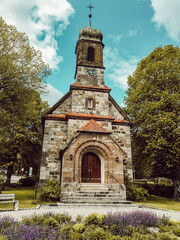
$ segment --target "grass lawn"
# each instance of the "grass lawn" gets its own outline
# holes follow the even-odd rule
[[[15,195],[15,199],[18,200],[19,200],[19,208],[31,208],[36,207],[37,203],[33,202],[35,201],[35,187],[24,187],[20,185],[22,184],[13,184],[13,186],[11,187],[6,187],[4,192],[3,190],[2,193],[6,193],[6,194],[10,193],[14,193]],[[147,201],[139,202],[133,202],[133,203],[145,206],[171,210],[180,211],[180,202],[176,201],[172,199],[156,196],[153,195],[146,200]],[[12,209],[12,203],[9,203],[5,204],[0,204],[0,210],[7,209]]]
[[[146,201],[140,202],[133,202],[133,203],[145,206],[158,208],[171,210],[180,211],[180,201],[176,201],[172,199],[163,197],[155,196],[153,195],[149,197],[148,198]]]
[[[33,202],[35,199],[35,187],[24,187],[19,184],[14,184],[13,183],[14,187],[6,187],[4,192],[3,190],[2,193],[3,194],[14,193],[15,195],[15,200],[19,200],[19,208],[31,208],[36,207],[37,204],[33,204]],[[7,209],[12,209],[13,207],[13,203],[6,203],[4,204],[0,204],[0,210]]]

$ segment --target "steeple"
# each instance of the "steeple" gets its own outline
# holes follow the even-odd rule
[[[90,9],[89,20],[89,27],[91,27],[91,17],[92,19],[91,9],[94,8],[90,3],[90,6],[87,7]]]
[[[90,9],[89,20],[89,26],[84,28],[80,30],[75,52],[76,54],[76,66],[75,79],[77,80],[78,84],[84,84],[92,86],[104,86],[104,76],[103,55],[103,51],[104,45],[102,42],[103,36],[100,30],[92,28],[91,25],[91,17],[92,19],[91,9],[94,8],[91,4],[87,7]]]

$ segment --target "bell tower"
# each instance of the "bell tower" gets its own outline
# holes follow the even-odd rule
[[[80,30],[79,37],[76,47],[76,70],[75,77],[77,84],[82,85],[100,87],[104,87],[104,69],[105,69],[103,65],[103,51],[104,45],[102,42],[103,36],[101,32],[97,29],[95,29],[91,28],[91,10],[92,6],[91,5],[87,8],[90,8],[89,21],[89,27],[86,27]]]

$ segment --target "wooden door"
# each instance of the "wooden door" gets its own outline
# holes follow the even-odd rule
[[[101,162],[98,156],[94,153],[87,153],[83,155],[82,161],[82,165],[81,172],[82,182],[97,183],[101,183]]]

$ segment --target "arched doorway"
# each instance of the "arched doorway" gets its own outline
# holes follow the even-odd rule
[[[101,183],[101,162],[100,158],[94,153],[92,152],[88,152],[84,154],[82,158],[81,173],[81,182],[96,183]]]

